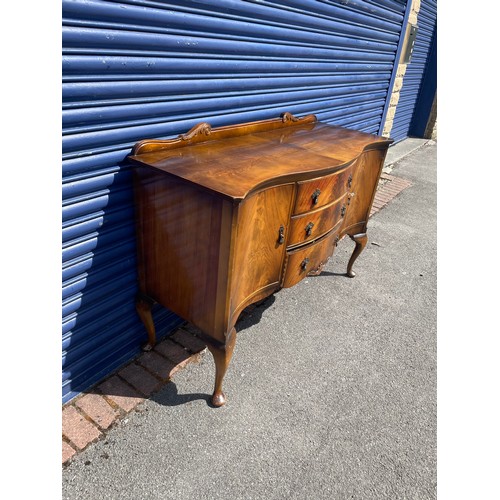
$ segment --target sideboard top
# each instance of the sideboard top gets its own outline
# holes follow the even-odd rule
[[[145,140],[136,144],[129,159],[136,165],[153,168],[237,200],[245,198],[251,192],[266,186],[294,180],[305,175],[312,178],[342,168],[357,158],[362,152],[372,149],[385,149],[393,140],[319,122],[313,114],[298,119],[289,113],[284,113],[281,118],[211,129],[208,123],[200,123],[187,133],[171,140]]]

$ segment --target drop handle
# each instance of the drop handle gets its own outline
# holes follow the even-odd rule
[[[302,270],[306,270],[307,268],[307,266],[309,262],[309,258],[305,258],[302,262],[301,264],[301,268]]]
[[[344,218],[346,211],[346,207],[345,203],[342,207],[340,213],[342,218],[343,216]]]
[[[318,203],[319,195],[321,194],[321,190],[320,189],[316,189],[312,194],[311,196],[312,200],[312,202],[314,205]]]
[[[284,227],[282,224],[279,229],[278,245],[279,244],[283,244],[285,239],[284,232]]]
[[[308,235],[309,237],[312,233],[312,230],[314,226],[314,224],[313,222],[309,222],[306,227],[305,229],[307,237]]]

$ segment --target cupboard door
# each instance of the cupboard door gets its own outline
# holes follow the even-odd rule
[[[239,312],[245,305],[264,297],[279,287],[289,225],[291,206],[294,187],[293,183],[262,190],[244,200],[238,208],[237,226],[231,283],[231,310]]]

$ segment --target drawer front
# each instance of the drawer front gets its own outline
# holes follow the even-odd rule
[[[327,206],[314,211],[308,212],[302,215],[292,217],[289,231],[288,246],[293,246],[317,239],[328,232],[339,223],[346,214],[349,198],[345,194],[342,198]]]
[[[281,287],[286,288],[293,286],[309,274],[319,274],[323,266],[331,256],[338,240],[338,230],[331,232],[322,239],[312,244],[305,247],[287,252],[286,258],[284,278]]]
[[[336,200],[349,191],[352,183],[353,164],[347,168],[334,174],[306,181],[298,182],[297,193],[293,215],[301,214],[329,204]]]

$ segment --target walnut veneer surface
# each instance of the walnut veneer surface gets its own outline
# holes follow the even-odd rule
[[[208,123],[200,123],[189,132],[171,140],[145,140],[137,143],[129,159],[134,165],[137,218],[139,293],[135,305],[148,333],[147,350],[156,342],[151,307],[157,301],[200,329],[215,360],[216,374],[212,403],[218,407],[225,403],[222,382],[230,361],[236,340],[235,324],[243,308],[285,287],[291,287],[308,275],[319,274],[341,238],[348,234],[356,243],[346,274],[353,278],[352,265],[366,244],[366,225],[390,139],[318,122],[313,114],[299,119],[285,112],[281,118],[212,129]]]

